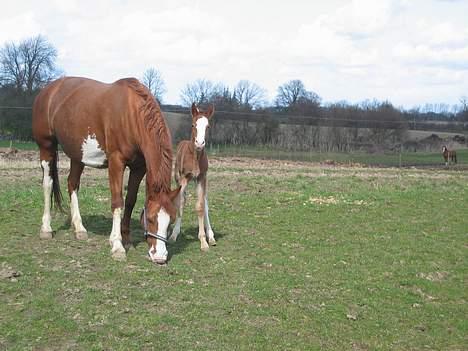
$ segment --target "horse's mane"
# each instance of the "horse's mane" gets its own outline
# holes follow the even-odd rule
[[[124,83],[130,88],[141,98],[142,102],[141,106],[139,108],[140,112],[143,117],[145,126],[149,131],[154,131],[157,146],[156,153],[156,157],[160,162],[159,170],[155,175],[155,191],[158,193],[162,191],[166,193],[170,191],[172,164],[172,143],[170,134],[159,105],[147,87],[142,84],[135,78],[126,78],[118,81],[118,83]]]

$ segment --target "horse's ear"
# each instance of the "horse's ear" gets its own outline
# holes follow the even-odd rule
[[[191,107],[191,111],[192,117],[198,114],[199,112],[199,110],[195,103],[196,102],[193,102]]]
[[[207,118],[211,118],[213,115],[215,110],[214,105],[215,104],[210,104],[210,105],[207,112]]]

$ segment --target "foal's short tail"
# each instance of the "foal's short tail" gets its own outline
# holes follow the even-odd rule
[[[57,168],[58,160],[58,150],[56,150],[52,160],[50,164],[50,175],[52,179],[52,189],[51,200],[53,200],[54,205],[61,213],[65,212],[62,205],[63,197],[60,188],[59,180],[58,175],[58,166]]]

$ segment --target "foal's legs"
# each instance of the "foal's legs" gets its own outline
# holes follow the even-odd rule
[[[130,172],[128,182],[127,193],[125,201],[125,208],[124,215],[122,221],[122,225],[121,232],[123,244],[126,249],[129,249],[131,243],[130,226],[131,216],[137,197],[139,186],[144,175],[146,171],[145,166],[140,168],[130,169]]]
[[[204,178],[197,181],[196,190],[197,194],[196,213],[197,211],[199,226],[198,237],[200,241],[201,246],[201,250],[205,251],[209,249],[208,244],[206,240],[206,235],[204,226],[205,208],[205,193],[206,179]]]
[[[78,192],[80,184],[80,178],[84,167],[83,163],[79,161],[71,160],[70,172],[68,178],[68,191],[70,198],[71,221],[74,227],[75,231],[75,235],[76,239],[82,240],[86,240],[88,238],[87,231],[82,224],[82,220],[79,209],[78,196]]]
[[[113,215],[113,225],[109,240],[111,247],[112,257],[117,260],[126,260],[126,252],[122,244],[121,227],[121,215],[123,204],[122,188],[124,168],[125,166],[120,154],[114,153],[109,157],[108,164],[109,180],[112,199],[111,207]]]
[[[43,171],[43,182],[44,204],[44,209],[42,219],[42,223],[40,231],[40,239],[51,239],[53,235],[51,224],[51,200],[53,181],[51,170],[51,167],[53,167],[53,163],[56,151],[56,145],[52,141],[44,140],[40,146],[40,153],[41,167]]]
[[[170,242],[175,242],[181,230],[181,222],[183,214],[183,210],[185,205],[186,197],[186,188],[188,184],[188,182],[187,178],[183,177],[182,177],[180,181],[181,190],[180,190],[179,194],[180,198],[177,216],[172,234],[169,238]]]
[[[211,226],[209,218],[209,211],[207,195],[206,188],[205,189],[205,215],[204,219],[205,223],[205,228],[207,233],[208,239],[209,244],[212,246],[216,246],[216,241],[214,237],[214,233]]]

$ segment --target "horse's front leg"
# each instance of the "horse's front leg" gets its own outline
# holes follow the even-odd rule
[[[176,220],[174,226],[172,233],[169,239],[171,242],[175,242],[181,230],[181,223],[183,214],[183,210],[185,205],[186,199],[186,188],[188,184],[188,180],[185,176],[180,179],[180,183],[181,189],[179,193],[179,197],[180,197]]]
[[[197,180],[196,190],[197,194],[196,210],[198,217],[199,229],[198,233],[198,237],[200,241],[201,246],[201,250],[206,251],[209,249],[209,246],[206,239],[206,234],[204,226],[205,208],[205,189],[206,181],[204,178]]]
[[[214,235],[214,233],[211,226],[209,216],[209,210],[207,192],[205,187],[205,199],[204,197],[205,203],[205,209],[204,213],[205,217],[204,219],[205,221],[205,226],[209,244],[212,246],[216,246],[216,241]]]
[[[130,225],[131,217],[133,209],[137,199],[137,195],[140,183],[146,171],[145,167],[132,169],[130,171],[128,182],[127,193],[125,201],[125,208],[124,215],[122,221],[121,236],[122,234],[122,242],[124,246],[127,251],[129,249],[131,244]]]
[[[122,244],[121,227],[121,216],[123,204],[122,187],[125,164],[120,154],[114,153],[109,157],[108,164],[109,180],[112,200],[111,201],[111,208],[113,216],[113,224],[111,233],[109,238],[109,242],[111,246],[112,257],[116,260],[126,260],[126,252]]]

